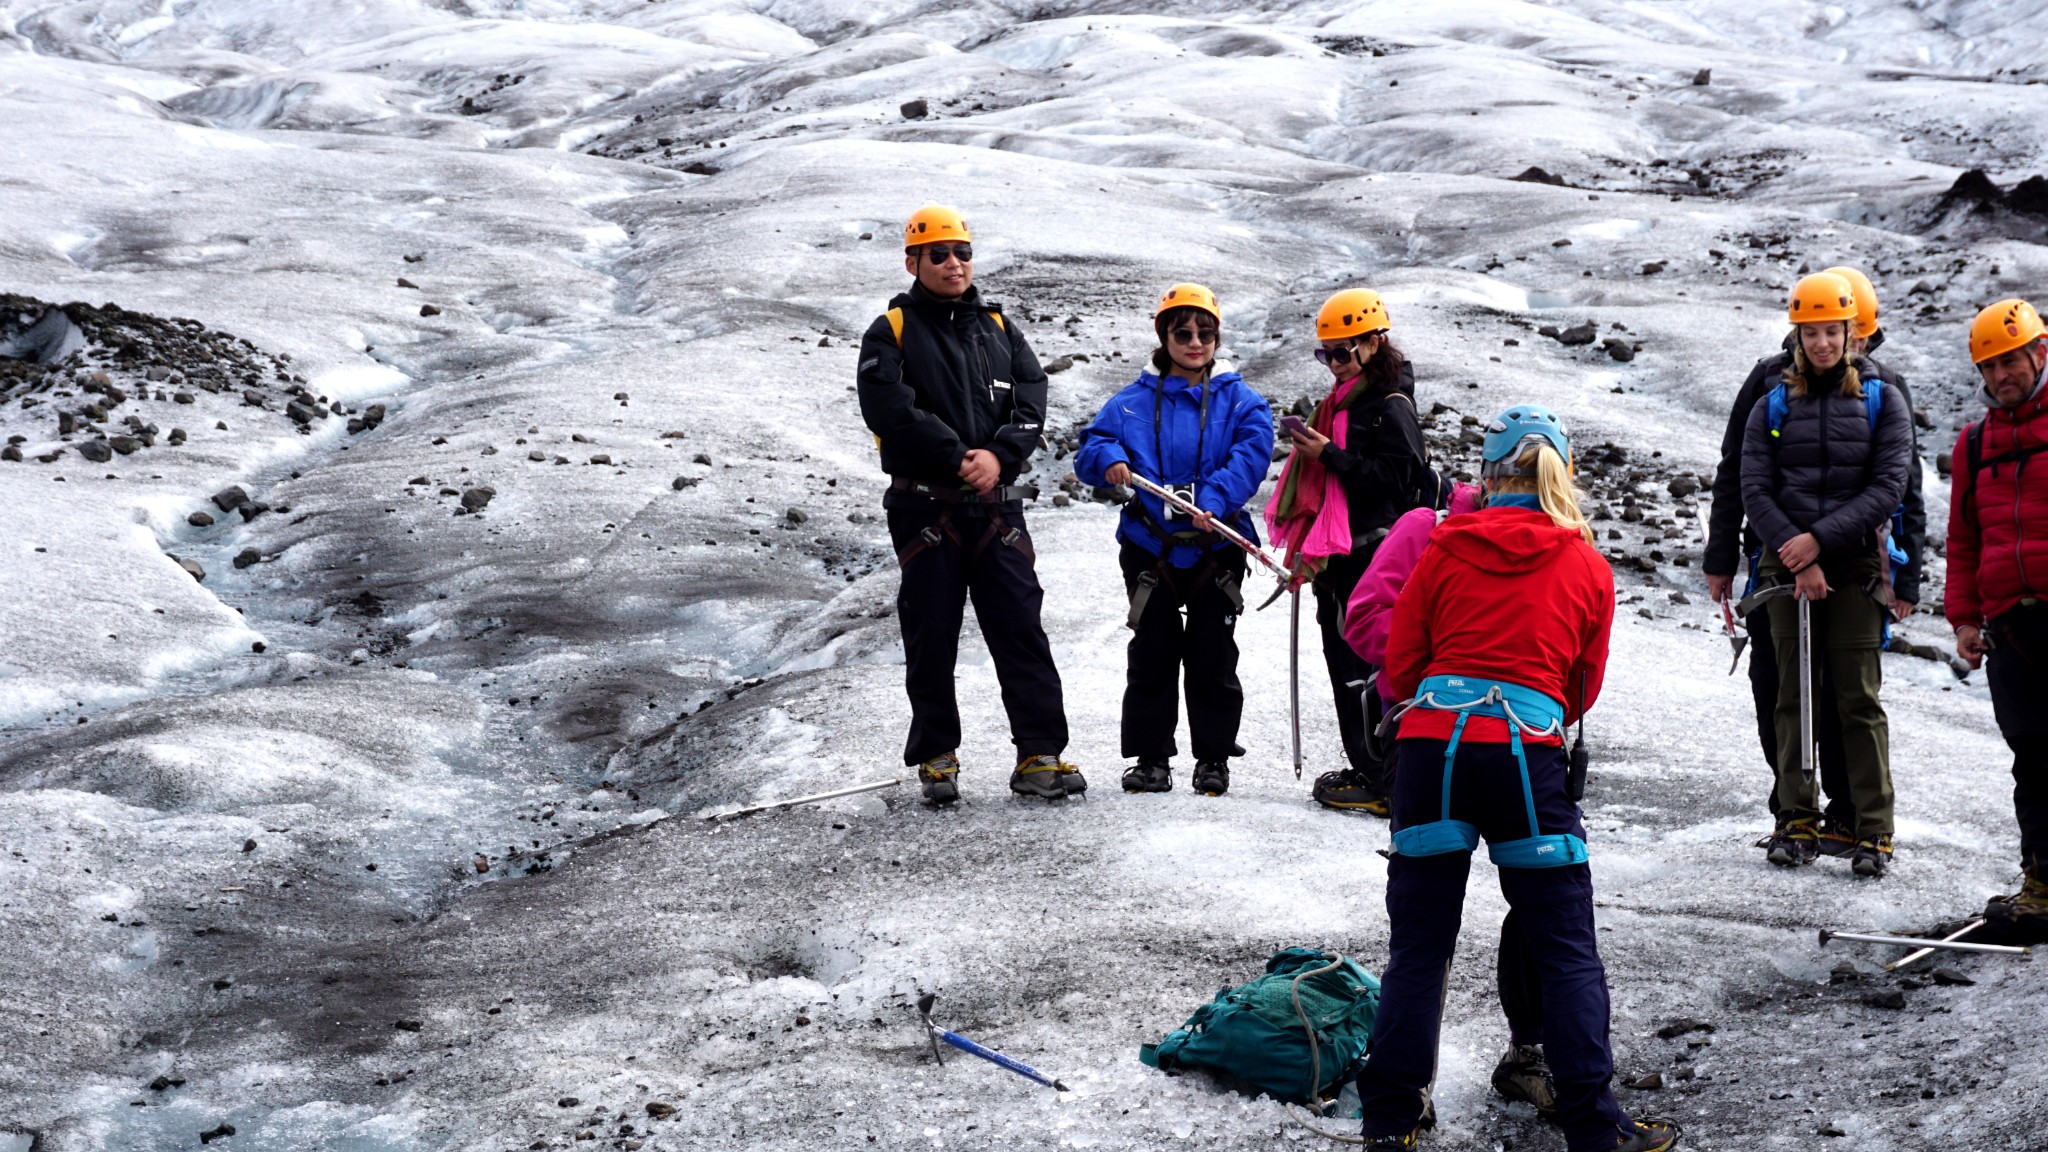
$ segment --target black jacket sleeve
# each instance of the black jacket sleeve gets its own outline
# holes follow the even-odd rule
[[[1911,419],[1900,390],[1887,384],[1878,426],[1873,432],[1870,481],[1864,490],[1830,511],[1811,530],[1825,552],[1865,546],[1873,533],[1902,501],[1914,453]]]
[[[1734,576],[1741,565],[1741,549],[1744,502],[1742,487],[1743,447],[1749,415],[1756,404],[1766,375],[1767,360],[1759,360],[1739,390],[1724,430],[1720,460],[1712,483],[1708,538],[1702,566],[1706,574]]]
[[[966,451],[956,431],[935,415],[919,406],[916,391],[904,378],[902,353],[885,315],[876,318],[862,337],[857,374],[857,395],[863,419],[870,431],[886,446],[885,455],[898,459],[927,462],[930,469],[941,474],[956,474]]]
[[[1912,455],[1908,463],[1907,484],[1903,500],[1902,531],[1899,543],[1908,560],[1893,573],[1894,594],[1901,601],[1919,604],[1927,526],[1927,516],[1923,490],[1923,469],[1917,443],[1917,431],[1911,420],[1913,405],[1912,393],[1903,376],[1887,370],[1882,377],[1898,389],[1905,402],[1909,417],[1908,428],[1913,437]]]
[[[1389,396],[1383,403],[1383,412],[1366,443],[1358,444],[1353,436],[1351,448],[1326,447],[1320,456],[1325,466],[1337,474],[1350,500],[1359,501],[1412,487],[1417,473],[1427,464],[1427,453],[1413,402],[1404,397]]]
[[[1769,422],[1768,406],[1753,403],[1745,425],[1740,476],[1743,512],[1756,528],[1766,548],[1774,552],[1798,534],[1799,530],[1780,505],[1777,496],[1781,483]]]
[[[1012,380],[1012,406],[1007,422],[996,430],[987,447],[1000,460],[1004,483],[1013,481],[1023,465],[1040,446],[1048,399],[1048,378],[1023,334],[1009,317],[1005,316],[1003,332],[1007,334]]]

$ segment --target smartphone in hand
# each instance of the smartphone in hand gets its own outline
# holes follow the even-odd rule
[[[1280,425],[1283,432],[1289,435],[1305,434],[1309,426],[1299,415],[1289,414],[1281,418]]]

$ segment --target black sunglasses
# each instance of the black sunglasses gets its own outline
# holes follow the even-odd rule
[[[1197,344],[1208,345],[1216,343],[1219,337],[1218,328],[1205,326],[1194,328],[1181,327],[1171,330],[1171,336],[1174,341],[1184,344]]]
[[[1314,352],[1315,360],[1324,365],[1339,364],[1351,361],[1355,354],[1354,344],[1347,344],[1334,349],[1330,349],[1318,347]],[[1376,344],[1383,339],[1384,334],[1376,331],[1357,337],[1358,341]]]
[[[945,264],[950,258],[956,255],[962,263],[971,263],[973,259],[972,245],[968,243],[958,243],[950,245],[942,243],[924,245],[924,250],[931,264],[936,266]]]

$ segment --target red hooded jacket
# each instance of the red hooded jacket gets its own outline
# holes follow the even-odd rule
[[[2024,596],[2048,596],[2048,450],[2048,390],[2038,386],[2033,395],[2012,410],[1991,406],[1982,422],[1980,464],[1973,476],[1969,461],[1967,428],[1958,436],[1953,454],[1944,615],[1953,627],[1979,626],[2011,609]],[[2001,461],[2000,456],[2031,450],[2041,455]]]
[[[1615,603],[1613,577],[1607,562],[1575,531],[1558,527],[1540,510],[1500,506],[1445,520],[1438,528],[1396,603],[1385,669],[1398,699],[1411,699],[1425,676],[1447,674],[1503,680],[1539,691],[1563,703],[1568,724],[1597,699],[1602,685]],[[1400,738],[1449,739],[1456,719],[1454,713],[1418,708],[1402,718]],[[1508,743],[1506,720],[1474,716],[1461,740],[1485,743]],[[1530,743],[1562,744],[1562,738],[1528,739]]]

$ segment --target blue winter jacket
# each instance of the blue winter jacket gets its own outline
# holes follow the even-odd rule
[[[1194,503],[1255,542],[1259,539],[1247,507],[1268,474],[1275,439],[1269,404],[1234,371],[1222,371],[1210,378],[1206,436],[1201,426],[1202,389],[1175,375],[1163,379],[1148,371],[1111,398],[1083,434],[1073,469],[1081,482],[1098,488],[1106,483],[1105,471],[1120,461],[1136,473],[1168,487],[1194,483]],[[1117,538],[1158,556],[1165,543],[1133,510],[1140,505],[1156,524],[1171,532],[1191,527],[1188,518],[1168,520],[1163,500],[1139,491],[1120,519]],[[1194,567],[1210,549],[1234,547],[1217,535],[1207,546],[1176,544],[1166,559],[1175,568]]]

